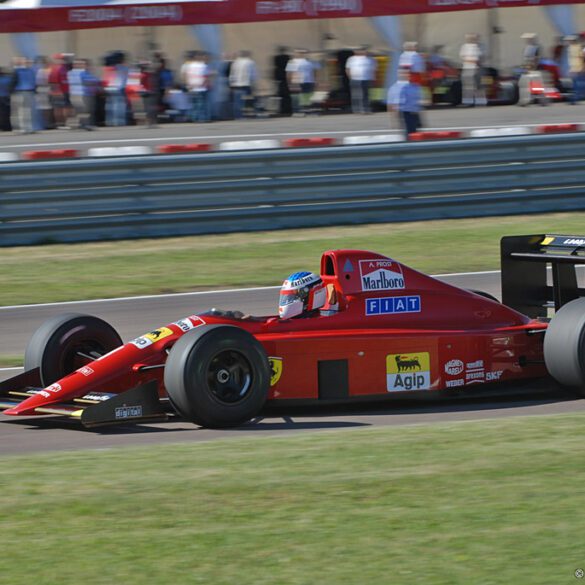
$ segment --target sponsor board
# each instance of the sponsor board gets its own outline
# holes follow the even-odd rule
[[[390,392],[429,389],[431,385],[430,370],[430,357],[428,352],[418,352],[414,353],[392,354],[386,356],[387,390]]]
[[[271,374],[270,382],[270,386],[274,386],[279,380],[282,374],[283,366],[283,359],[279,357],[268,356]]]
[[[124,406],[115,408],[115,420],[134,418],[142,417],[143,410],[141,405],[137,405],[133,406]]]
[[[405,288],[405,282],[400,264],[390,259],[372,259],[370,260],[360,260],[359,264],[362,292],[368,292],[386,290],[399,290]]]
[[[454,376],[461,374],[464,370],[464,364],[462,360],[456,359],[452,359],[445,364],[444,369],[445,373],[449,375]]]
[[[421,312],[421,297],[417,295],[409,296],[370,298],[366,299],[365,315],[369,316],[404,313],[416,313]]]

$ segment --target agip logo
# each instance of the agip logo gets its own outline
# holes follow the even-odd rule
[[[405,288],[405,282],[400,264],[389,259],[373,259],[371,260],[360,260],[359,263],[362,291],[367,292],[385,290],[397,290]]]
[[[387,382],[387,389],[389,392],[419,390],[429,389],[431,384],[430,371],[430,357],[428,352],[415,352],[417,353],[393,354],[387,355],[386,360]]]

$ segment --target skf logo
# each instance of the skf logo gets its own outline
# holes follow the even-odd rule
[[[279,380],[281,376],[283,368],[283,359],[279,357],[273,357],[268,357],[271,373],[270,386],[274,386]]]
[[[387,382],[387,390],[390,392],[429,389],[431,384],[430,375],[430,357],[428,352],[416,352],[418,353],[396,354],[387,355],[386,360]]]

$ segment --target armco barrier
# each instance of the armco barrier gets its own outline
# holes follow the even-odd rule
[[[569,133],[458,140],[443,142],[398,143],[306,149],[298,148],[234,152],[77,159],[54,161],[3,163],[0,167],[0,245],[15,245],[51,241],[74,241],[163,236],[364,223],[481,216],[585,209],[585,133]]]

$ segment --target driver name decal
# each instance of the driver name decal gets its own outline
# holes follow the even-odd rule
[[[400,264],[389,259],[373,259],[371,260],[360,260],[359,263],[362,291],[367,292],[371,291],[394,290],[405,289],[405,282]]]

